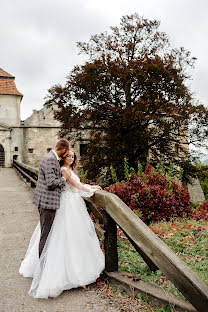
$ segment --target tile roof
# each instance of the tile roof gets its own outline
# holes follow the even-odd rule
[[[9,73],[5,71],[0,68],[0,77],[5,77],[12,78],[16,78],[10,74]]]
[[[5,71],[0,68],[0,94],[9,95],[18,95],[22,96],[22,92],[21,94],[16,87],[14,80],[15,80],[15,77],[11,75]]]

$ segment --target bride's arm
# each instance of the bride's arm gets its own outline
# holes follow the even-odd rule
[[[92,192],[93,190],[90,185],[83,184],[79,181],[72,175],[67,179],[67,182],[71,184],[77,188],[78,189],[85,192]]]
[[[101,187],[97,185],[89,186],[91,185],[81,183],[73,174],[70,174],[70,176],[67,180],[67,182],[71,184],[81,191],[86,192],[94,193],[96,191],[101,189]]]

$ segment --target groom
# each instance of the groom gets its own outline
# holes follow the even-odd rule
[[[49,233],[52,226],[56,211],[60,206],[60,199],[61,191],[66,181],[69,177],[69,174],[64,170],[61,177],[61,171],[59,163],[60,159],[65,157],[69,152],[70,146],[69,141],[65,139],[60,139],[57,143],[55,149],[46,154],[40,162],[38,178],[36,189],[34,194],[34,198],[33,202],[38,208],[40,216],[41,235],[39,245],[39,257],[40,257]]]

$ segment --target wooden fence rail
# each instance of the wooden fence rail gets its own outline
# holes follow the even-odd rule
[[[145,224],[120,198],[113,194],[105,191],[99,191],[89,198],[84,198],[88,207],[100,224],[104,224],[104,230],[100,229],[100,233],[104,233],[105,261],[106,261],[105,266],[106,271],[111,272],[118,270],[117,234],[117,226],[119,226],[126,235],[130,241],[146,262],[149,267],[154,271],[159,268],[175,285],[195,308],[197,311],[202,312],[208,311],[208,288],[176,255],[159,237],[150,230]],[[14,166],[23,177],[30,183],[32,188],[37,184],[38,170],[27,165],[14,161]],[[96,207],[100,207],[99,211]]]
[[[23,163],[21,163],[15,160],[13,160],[13,165],[14,167],[23,178],[25,178],[28,183],[30,183],[31,188],[35,188],[37,183],[38,175],[38,169],[34,168]]]

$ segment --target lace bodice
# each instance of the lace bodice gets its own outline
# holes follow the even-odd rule
[[[72,183],[66,182],[64,187],[63,190],[65,191],[69,191],[77,193],[79,189],[74,185],[70,184]],[[71,171],[70,172],[72,176],[73,174],[73,179],[74,181],[79,183],[80,182],[81,184],[79,177]],[[66,169],[68,172],[69,170]],[[65,169],[61,169],[64,170],[65,170]]]
[[[91,197],[94,193],[94,192],[90,185],[81,183],[80,180],[80,179],[72,170],[65,168],[67,167],[62,167],[61,170],[65,170],[70,174],[70,178],[69,179],[66,183],[63,189],[63,192],[67,192],[78,193],[82,196],[87,197]]]
[[[66,182],[65,187],[64,185],[63,191],[69,191],[74,193],[78,193],[79,190],[74,186]]]

